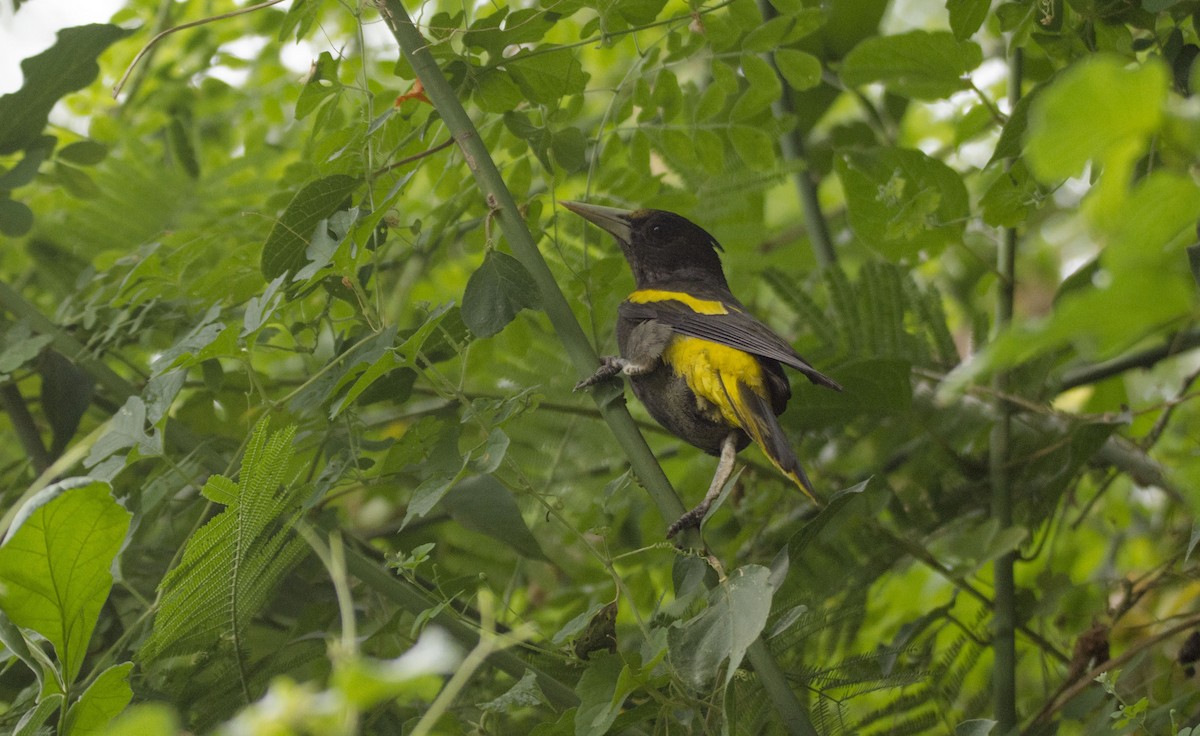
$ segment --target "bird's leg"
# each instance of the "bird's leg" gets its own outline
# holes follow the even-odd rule
[[[634,361],[615,356],[602,356],[600,367],[592,375],[576,384],[573,390],[577,391],[589,387],[618,374],[631,375],[642,375],[654,369],[654,361]]]
[[[722,442],[720,459],[709,489],[703,500],[695,507],[686,513],[671,525],[667,532],[667,538],[671,538],[684,529],[698,527],[711,506],[716,501],[733,470],[737,447],[737,432],[731,432]]]

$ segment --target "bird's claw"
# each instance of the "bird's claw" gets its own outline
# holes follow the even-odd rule
[[[588,388],[600,382],[608,379],[620,373],[625,369],[627,362],[621,358],[614,356],[603,356],[601,359],[601,365],[592,375],[580,381],[575,385],[573,390],[577,391]]]

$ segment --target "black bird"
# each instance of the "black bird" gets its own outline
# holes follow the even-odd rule
[[[671,525],[668,536],[699,524],[732,472],[735,454],[754,440],[774,465],[815,502],[812,487],[776,417],[785,410],[792,391],[783,364],[802,372],[812,383],[840,391],[840,385],[811,366],[784,340],[749,313],[730,291],[717,253],[722,247],[708,232],[678,214],[654,209],[626,210],[568,201],[561,204],[615,236],[632,270],[637,287],[619,307],[616,331],[620,357],[606,356],[596,373],[576,385],[576,391],[621,373],[629,377],[634,392],[655,420],[675,435],[721,460],[704,501]]]

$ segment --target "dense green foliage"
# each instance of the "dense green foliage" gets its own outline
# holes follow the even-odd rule
[[[406,28],[401,5],[298,0],[181,29],[150,45],[113,102],[109,89],[157,31],[235,10],[233,3],[130,0],[110,24],[66,29],[50,51],[24,62],[25,86],[0,100],[0,426],[9,440],[0,450],[0,730],[24,734],[290,733],[777,734],[1189,733],[1200,720],[1200,696],[1182,650],[1196,647],[1200,477],[1197,302],[1200,130],[1198,0],[717,0],[531,0],[472,4],[430,0]],[[596,363],[576,324],[600,354],[613,352],[614,310],[633,283],[612,239],[555,205],[559,198],[676,210],[715,234],[734,293],[847,390],[837,395],[792,377],[796,394],[782,420],[827,504],[816,509],[753,448],[743,453],[733,489],[683,550],[663,539],[680,503],[651,465],[614,389],[571,392]],[[633,417],[686,506],[702,496],[716,462],[663,432],[631,401]],[[303,74],[283,62],[298,55],[313,62]]]

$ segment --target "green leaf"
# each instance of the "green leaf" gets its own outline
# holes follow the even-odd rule
[[[242,638],[283,577],[307,554],[308,546],[292,529],[304,487],[292,479],[296,469],[292,466],[294,427],[270,433],[268,420],[260,421],[250,435],[236,484],[220,475],[209,476],[205,493],[208,498],[230,498],[230,503],[188,539],[180,563],[166,574],[159,586],[160,599],[151,633],[136,656],[144,664],[168,656],[202,654],[210,660],[223,658],[216,652],[218,643]]]
[[[136,448],[138,456],[147,457],[162,455],[162,435],[157,432],[146,433],[146,405],[139,396],[131,396],[110,421],[108,429],[92,446],[84,462],[86,467],[94,468],[102,461],[118,452],[127,448]]]
[[[461,313],[463,320],[474,335],[481,337],[489,337],[499,333],[523,308],[536,309],[541,305],[540,293],[535,282],[518,260],[504,253],[492,249],[488,251],[482,264],[469,278],[462,300]]]
[[[1183,562],[1187,563],[1200,540],[1200,521],[1194,522],[1186,549],[1185,557]]]
[[[719,671],[723,662],[728,661],[723,682],[727,686],[732,680],[748,647],[757,639],[767,622],[774,590],[769,569],[758,565],[747,565],[734,570],[727,578],[709,592],[707,608],[696,617],[669,631],[670,661],[685,682],[697,690],[706,688]]]
[[[524,100],[521,88],[514,82],[509,73],[498,69],[493,69],[484,72],[477,80],[473,93],[475,101],[482,111],[496,113],[507,113],[518,107]]]
[[[12,736],[40,736],[43,732],[40,727],[60,708],[63,702],[63,696],[59,693],[52,693],[40,699],[34,709],[25,712]]]
[[[478,475],[466,479],[451,488],[440,501],[440,506],[448,512],[453,519],[466,528],[492,537],[527,558],[548,561],[536,538],[527,525],[514,498],[509,490],[490,475]]]
[[[24,636],[0,608],[0,642],[9,653],[26,665],[35,676],[39,693],[44,691],[47,676],[54,677],[46,665],[40,651],[36,656]]]
[[[34,631],[51,641],[61,667],[61,678],[68,684],[76,681],[101,609],[112,587],[111,567],[128,531],[131,515],[112,498],[109,484],[86,478],[73,478],[51,485],[31,498],[19,511],[0,549],[0,608],[17,625]]]
[[[563,48],[542,46],[529,51],[524,51],[505,61],[505,66],[531,102],[538,104],[555,104],[564,96],[583,93],[588,77],[580,62],[570,50]]]
[[[749,166],[760,171],[767,171],[773,169],[776,163],[775,146],[775,140],[759,128],[745,125],[733,125],[728,130],[729,137],[735,151],[742,160]]]
[[[0,175],[0,190],[11,190],[25,185],[33,181],[39,171],[41,163],[48,158],[57,142],[56,137],[45,135],[26,147],[19,162]]]
[[[860,239],[893,259],[916,256],[922,250],[938,251],[948,243],[961,238],[970,211],[966,188],[959,174],[944,163],[917,150],[894,148],[844,151],[836,160],[837,170],[846,193],[851,225]]]
[[[0,233],[9,237],[16,238],[26,235],[32,228],[34,216],[32,211],[24,203],[16,201],[5,196],[0,196]]]
[[[1186,251],[1193,279],[1199,287],[1200,285],[1200,243],[1194,243],[1186,247]]]
[[[822,68],[820,60],[811,54],[799,50],[783,48],[776,51],[774,58],[781,74],[791,88],[797,91],[802,91],[815,87],[821,83]]]
[[[797,418],[804,427],[837,426],[852,416],[876,417],[902,414],[910,409],[912,401],[912,365],[906,361],[887,358],[867,358],[853,361],[837,366],[836,377],[846,390],[836,393],[801,380],[792,388],[797,394],[802,411],[796,411]]]
[[[1168,72],[1162,64],[1152,62],[1126,69],[1126,60],[1112,56],[1098,55],[1084,60],[1060,74],[1031,106],[1026,153],[1031,171],[1041,180],[1052,181],[1080,174],[1089,159],[1105,165],[1118,165],[1131,161],[1147,149],[1148,139],[1161,127],[1168,88]]]
[[[296,101],[295,110],[295,116],[297,120],[301,120],[315,110],[324,100],[340,91],[342,86],[338,79],[338,67],[341,59],[334,59],[330,52],[322,51],[313,66]]]
[[[902,96],[925,100],[945,98],[967,87],[962,78],[982,62],[982,51],[978,44],[970,41],[959,41],[950,32],[914,30],[900,35],[871,37],[856,45],[844,59],[841,70],[841,77],[847,86],[859,86],[879,81],[890,91]]]
[[[1018,101],[1008,119],[1005,123],[988,164],[1019,157],[1024,150],[1024,142],[1028,123],[1029,109],[1034,100],[1038,99],[1046,87],[1040,85],[1032,90]]]
[[[67,145],[58,151],[56,158],[81,166],[89,166],[99,164],[108,155],[108,147],[101,143],[89,140],[83,140]]]
[[[1027,529],[1017,526],[1002,528],[996,519],[981,520],[970,518],[954,521],[940,528],[931,539],[926,539],[925,544],[929,551],[939,562],[958,576],[965,576],[973,573],[987,563],[1008,552],[1018,549],[1029,533]]]
[[[132,699],[133,694],[128,682],[128,677],[133,665],[129,662],[109,667],[100,674],[85,691],[78,701],[71,706],[67,715],[66,736],[93,736],[104,733],[108,724],[122,712]]]
[[[348,197],[360,186],[360,178],[337,174],[312,181],[303,187],[291,200],[269,234],[263,248],[261,259],[261,269],[266,280],[270,281],[285,273],[295,274],[307,262],[306,253],[312,235],[318,224],[340,210],[349,209]]]
[[[282,41],[294,32],[294,37],[297,42],[306,36],[315,22],[322,4],[320,0],[293,0],[292,4],[279,25],[278,33],[276,37],[278,41]]]
[[[51,455],[57,457],[67,445],[74,434],[91,401],[95,382],[91,375],[77,367],[68,359],[56,351],[46,350],[38,363],[38,372],[41,377],[41,397],[43,410],[52,430]]]
[[[24,83],[18,91],[0,97],[0,155],[12,154],[26,147],[38,138],[46,126],[51,109],[60,98],[71,92],[82,89],[92,83],[100,72],[96,59],[109,45],[134,31],[103,23],[62,29],[58,34],[55,45],[40,54],[21,61]]]
[[[623,708],[625,699],[634,687],[633,683],[621,676],[626,669],[619,655],[603,652],[591,657],[575,688],[580,700],[574,722],[576,736],[600,736],[609,733],[609,729]]]
[[[478,704],[480,708],[486,713],[507,714],[518,708],[530,708],[549,703],[538,684],[535,673],[531,669],[525,671],[521,679],[504,693],[490,701]]]
[[[1023,160],[1018,160],[1006,171],[1000,172],[981,198],[979,202],[985,224],[994,227],[1015,227],[1025,222],[1031,210],[1039,202],[1040,194],[1036,183],[1029,174]]]
[[[743,54],[741,58],[741,67],[748,86],[735,103],[730,113],[731,120],[744,121],[757,115],[768,109],[782,95],[782,87],[778,76],[768,63],[755,54]]]
[[[89,175],[81,169],[76,168],[61,161],[56,161],[53,167],[53,176],[70,194],[81,199],[93,199],[99,197],[102,192]]]
[[[980,29],[986,17],[991,5],[991,0],[947,0],[946,5],[949,15],[950,26],[955,38],[961,41],[969,38]]]
[[[0,376],[11,373],[34,360],[45,347],[53,341],[53,335],[34,335],[26,322],[19,322],[8,329],[3,338],[3,348],[0,352]]]
[[[991,734],[998,721],[987,719],[972,719],[957,724],[954,731],[954,736],[987,736]]]
[[[105,736],[174,736],[181,732],[178,717],[170,706],[161,702],[147,702],[135,705],[120,715],[102,732]]]
[[[570,173],[582,171],[587,165],[587,140],[582,131],[572,126],[568,126],[553,133],[551,140],[551,150],[555,159],[563,169]]]

